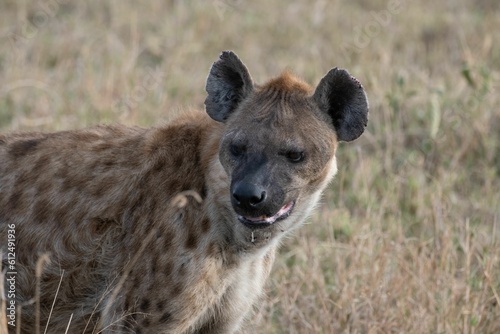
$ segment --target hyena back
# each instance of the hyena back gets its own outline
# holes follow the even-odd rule
[[[16,305],[22,310],[15,321],[24,333],[34,333],[38,329],[47,327],[49,333],[63,333],[69,325],[69,333],[236,333],[260,295],[271,268],[279,241],[284,235],[301,224],[317,202],[322,191],[337,171],[335,153],[338,142],[354,140],[362,134],[367,123],[368,105],[362,85],[344,70],[333,68],[314,89],[287,72],[263,85],[254,85],[246,68],[233,52],[224,52],[212,67],[207,80],[206,113],[190,113],[166,126],[148,129],[117,126],[100,126],[89,129],[46,134],[32,133],[0,135],[0,234],[3,270],[8,272],[7,230],[15,230]],[[36,263],[44,254],[48,261]]]

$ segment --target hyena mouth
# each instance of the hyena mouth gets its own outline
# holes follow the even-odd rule
[[[284,205],[277,213],[272,216],[264,216],[252,217],[237,215],[240,222],[253,229],[258,229],[267,227],[271,226],[275,222],[287,218],[291,213],[295,205],[295,201],[291,201]]]

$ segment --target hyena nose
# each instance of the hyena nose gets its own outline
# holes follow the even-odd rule
[[[232,194],[234,203],[241,208],[249,210],[256,209],[260,208],[265,201],[267,195],[265,190],[260,187],[253,184],[247,183],[242,182],[237,184],[234,188]]]

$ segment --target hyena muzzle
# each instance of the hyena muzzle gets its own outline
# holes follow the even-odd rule
[[[368,103],[362,85],[345,70],[335,68],[329,71],[314,90],[308,85],[287,72],[262,85],[255,85],[246,68],[233,52],[224,52],[211,68],[207,81],[206,113],[188,113],[170,124],[150,129],[112,125],[55,133],[17,133],[0,135],[0,249],[5,280],[3,300],[6,306],[15,305],[15,312],[7,311],[8,331],[60,333],[203,333],[234,333],[239,330],[260,296],[271,268],[280,238],[303,222],[317,203],[322,192],[337,171],[335,152],[339,141],[352,141],[362,134],[367,123]]]

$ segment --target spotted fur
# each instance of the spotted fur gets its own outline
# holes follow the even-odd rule
[[[169,125],[152,128],[127,127],[116,125],[54,133],[17,133],[0,135],[0,247],[5,261],[7,251],[4,246],[8,227],[14,224],[16,237],[17,305],[22,305],[22,313],[16,321],[24,333],[34,333],[37,326],[48,329],[48,333],[63,333],[69,324],[69,333],[234,333],[238,331],[261,294],[273,263],[279,239],[305,220],[318,200],[322,191],[336,172],[335,151],[339,140],[350,140],[360,135],[366,124],[367,104],[362,86],[344,70],[332,69],[315,91],[308,85],[287,72],[261,86],[254,85],[245,67],[233,53],[225,52],[213,66],[207,81],[207,113],[198,112],[188,113]],[[262,187],[267,202],[253,211],[234,199],[233,185],[243,181]],[[295,149],[293,145],[304,151],[304,162],[287,161],[287,150]],[[285,209],[290,211],[267,225],[251,226],[260,217],[276,216]],[[37,261],[46,253],[50,261],[43,263],[41,275],[37,278]],[[245,143],[245,152],[234,155],[234,142]]]

